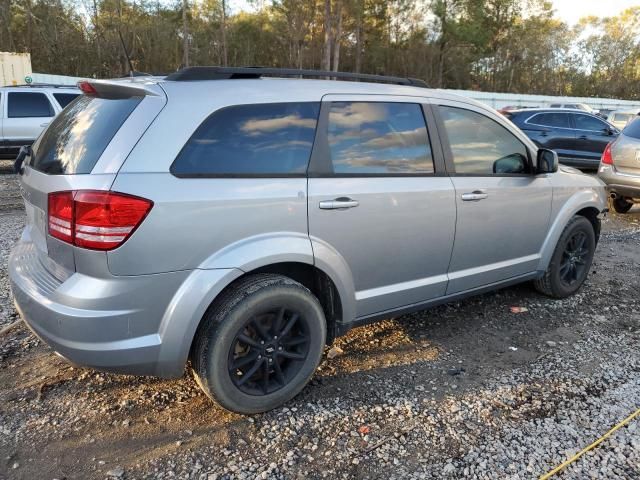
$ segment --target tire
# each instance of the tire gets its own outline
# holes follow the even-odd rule
[[[628,212],[632,207],[633,203],[622,197],[618,197],[612,200],[612,204],[614,209],[617,213],[624,214]]]
[[[304,286],[288,277],[272,274],[257,274],[242,278],[224,292],[210,307],[196,335],[191,354],[192,368],[197,382],[207,395],[226,409],[237,413],[250,414],[265,412],[283,404],[298,394],[308,382],[319,364],[326,339],[326,320],[321,306],[316,297]]]
[[[589,272],[592,263],[596,245],[595,234],[593,226],[587,218],[580,216],[574,216],[567,224],[559,239],[549,265],[542,278],[534,281],[535,288],[541,293],[554,298],[564,298],[573,294],[581,287]]]

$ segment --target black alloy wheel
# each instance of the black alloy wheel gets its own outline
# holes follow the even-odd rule
[[[587,257],[590,253],[587,247],[588,242],[587,235],[584,231],[577,231],[567,239],[561,261],[559,271],[561,281],[568,286],[572,286],[577,282],[583,280],[587,266]]]
[[[282,307],[276,310],[268,311],[254,316],[238,332],[231,346],[228,357],[229,374],[234,385],[243,392],[252,395],[267,395],[284,387],[300,370],[308,354],[310,342],[309,332],[299,312]]]

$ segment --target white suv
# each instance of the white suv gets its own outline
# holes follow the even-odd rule
[[[72,86],[38,85],[25,86],[5,87],[0,88],[0,159],[11,159],[15,158],[20,148],[25,145],[31,145],[43,130],[60,111],[81,93],[78,89]]]

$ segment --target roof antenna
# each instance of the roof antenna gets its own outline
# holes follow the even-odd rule
[[[118,29],[118,32],[123,51],[125,55],[128,62],[129,70],[129,75],[133,80],[134,76],[134,70],[131,59],[125,45],[120,29]]]

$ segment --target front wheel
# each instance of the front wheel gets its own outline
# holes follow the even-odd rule
[[[589,272],[592,262],[596,245],[594,228],[587,218],[580,216],[575,216],[569,222],[562,233],[554,251],[550,264],[543,277],[534,282],[535,289],[544,294],[556,298],[564,298],[573,294],[581,287]]]
[[[256,274],[241,279],[233,285],[213,304],[198,331],[191,355],[193,370],[197,381],[207,395],[228,410],[247,414],[264,412],[281,405],[299,393],[310,379],[320,361],[326,338],[326,323],[323,311],[316,297],[301,284],[287,277],[271,274]]]

